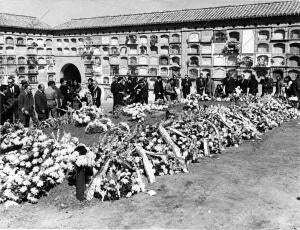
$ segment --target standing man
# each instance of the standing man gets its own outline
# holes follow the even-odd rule
[[[200,72],[200,77],[197,77],[196,80],[196,86],[197,94],[203,95],[203,94],[205,87],[205,82],[203,78],[203,74],[201,73]]]
[[[149,87],[148,82],[146,77],[143,78],[142,94],[142,99],[143,97],[142,103],[144,103],[148,104],[149,91]]]
[[[55,82],[54,81],[50,81],[49,80],[47,90],[46,88],[45,93],[47,100],[48,110],[52,117],[55,118],[57,117],[57,113],[58,101],[57,91],[53,88],[55,86]]]
[[[10,101],[11,105],[11,106],[8,110],[8,118],[10,121],[11,122],[15,122],[19,117],[18,118],[19,113],[18,108],[18,97],[20,94],[20,89],[18,85],[14,84],[14,78],[12,77],[11,76],[8,80],[8,89],[6,92],[6,96],[9,101]]]
[[[262,88],[262,96],[266,94],[272,94],[273,92],[273,79],[269,76],[271,75],[267,75],[264,77],[265,78],[261,80]]]
[[[38,85],[38,89],[36,92],[34,96],[35,104],[35,110],[38,116],[38,120],[41,121],[45,120],[47,119],[49,115],[48,110],[47,100],[44,90],[45,92],[45,88],[44,84],[40,84]]]
[[[93,99],[94,105],[95,105],[99,108],[101,105],[101,89],[98,84],[97,80],[94,80],[93,83],[93,91],[92,96],[93,94]]]
[[[295,86],[295,91],[296,95],[298,98],[298,103],[297,108],[300,109],[300,75],[298,74],[294,82]]]
[[[4,123],[8,118],[8,112],[9,102],[8,104],[6,95],[8,88],[8,86],[7,82],[2,82],[2,84],[0,86],[0,124],[3,125]]]
[[[157,76],[157,80],[155,81],[154,86],[155,101],[159,100],[157,99],[162,99],[163,101],[164,97],[164,88],[161,76]]]
[[[210,98],[214,96],[215,86],[214,82],[211,77],[209,73],[207,75],[207,80],[205,90],[206,93]]]
[[[240,86],[242,90],[242,93],[245,94],[247,93],[248,81],[248,79],[245,79],[245,75],[242,75],[242,80],[241,78]]]
[[[88,78],[88,85],[87,86],[89,90],[93,97],[94,88],[93,78],[92,80],[92,78]]]
[[[122,77],[118,77],[117,80],[114,80],[111,85],[111,91],[113,95],[113,111],[114,111],[116,106],[124,104],[123,103],[123,90],[122,81]]]
[[[225,79],[223,80],[223,84],[225,87],[225,93],[226,97],[228,97],[230,93],[231,94],[234,93],[236,87],[235,84],[235,80],[232,75],[232,73],[227,73],[227,75]]]
[[[28,84],[24,84],[23,86],[23,90],[20,94],[18,98],[19,116],[21,121],[24,125],[25,127],[29,127],[30,121],[30,117],[35,124],[36,120],[34,112],[34,99],[31,90],[31,86]]]
[[[182,83],[182,88],[183,98],[184,98],[188,97],[186,96],[190,94],[190,89],[192,85],[192,84],[191,80],[188,75],[185,75],[185,78],[183,79],[181,85]]]
[[[52,82],[54,82],[53,89],[56,91],[57,95],[57,108],[62,108],[64,97],[60,89],[60,88],[57,87],[54,81]],[[59,116],[64,114],[65,113],[60,110],[58,110],[57,113],[58,117]]]

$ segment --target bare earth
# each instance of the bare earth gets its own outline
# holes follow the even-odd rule
[[[43,197],[39,203],[35,205],[26,204],[6,209],[2,204],[0,208],[0,229],[5,228],[182,228],[213,229],[286,229],[293,230],[300,229],[300,201],[296,199],[300,194],[300,167],[300,119],[285,124],[278,128],[265,134],[263,140],[246,142],[237,148],[228,149],[218,158],[203,159],[200,163],[189,165],[190,172],[186,174],[158,177],[157,182],[149,187],[156,191],[158,195],[139,194],[131,198],[112,202],[106,202],[102,203],[96,199],[89,203],[80,203],[74,197],[74,188],[65,183],[52,189],[48,197]]]

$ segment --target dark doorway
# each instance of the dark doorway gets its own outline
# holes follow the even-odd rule
[[[66,64],[62,69],[62,77],[67,80],[73,81],[76,80],[77,82],[81,82],[81,77],[80,73],[78,69],[75,65],[71,64]]]

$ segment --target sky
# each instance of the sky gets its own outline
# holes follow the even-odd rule
[[[52,26],[61,24],[73,18],[82,18],[113,15],[136,13],[159,11],[181,9],[198,8],[218,6],[226,5],[245,4],[277,1],[275,0],[0,0],[0,12],[25,15],[31,16],[35,16]]]

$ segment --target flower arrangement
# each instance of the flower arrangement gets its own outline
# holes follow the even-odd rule
[[[249,57],[250,56],[246,56],[242,58],[243,59],[238,61],[238,65],[243,67],[250,68],[252,67],[254,62],[253,63],[253,58]]]
[[[123,107],[123,113],[128,116],[131,116],[132,121],[136,121],[140,122],[144,121],[145,117],[147,116],[146,113],[146,112],[150,113],[152,111],[162,111],[168,108],[168,105],[150,104],[146,104],[137,103],[129,105]]]
[[[91,121],[97,119],[95,118],[100,118],[103,116],[103,112],[101,108],[97,108],[97,107],[93,105],[91,106],[84,106],[79,110],[75,111],[73,114],[73,118],[75,121],[75,126],[85,126]]]
[[[103,118],[101,119],[96,119],[92,121],[89,123],[88,124],[85,130],[85,133],[90,134],[98,133],[102,133],[107,131],[114,127],[114,125],[110,119],[108,118]]]
[[[21,128],[18,132],[11,132],[12,129],[6,133],[1,148],[2,156],[0,154],[0,203],[9,202],[9,204],[16,204],[25,201],[36,203],[39,197],[47,193],[51,187],[62,182],[66,176],[67,171],[73,169],[73,165],[71,160],[69,157],[77,144],[79,139],[73,138],[66,133],[60,140],[58,135],[55,139],[49,138],[38,129]],[[17,146],[17,148],[4,152],[2,150],[7,150],[7,147],[13,145]]]
[[[210,157],[221,152],[225,147],[238,146],[243,139],[260,138],[263,132],[278,126],[285,121],[300,117],[300,112],[282,99],[272,97],[269,95],[262,97],[239,95],[239,103],[228,106],[217,105],[205,108],[198,105],[192,111],[186,112],[178,118],[174,116],[158,125],[137,126],[134,130],[130,130],[129,126],[122,122],[113,129],[108,127],[113,123],[107,118],[94,118],[94,123],[98,122],[107,127],[107,131],[101,134],[98,147],[90,149],[84,145],[79,144],[77,139],[68,134],[64,134],[62,138],[53,135],[49,139],[41,130],[25,128],[18,124],[14,125],[6,124],[0,127],[1,134],[0,177],[0,203],[5,202],[9,205],[27,201],[34,203],[38,201],[39,197],[45,194],[54,186],[60,183],[68,176],[68,172],[75,172],[77,168],[86,167],[92,168],[93,173],[86,191],[86,198],[89,200],[96,196],[103,201],[130,197],[139,192],[146,192],[146,187],[143,179],[143,175],[153,184],[156,176],[187,172],[187,164],[197,161],[204,157]],[[190,96],[189,101],[198,100],[198,96]],[[85,108],[85,114],[91,109]]]
[[[225,56],[238,55],[240,51],[240,43],[237,41],[228,41],[225,45],[223,49],[222,50],[222,54],[227,55]]]

